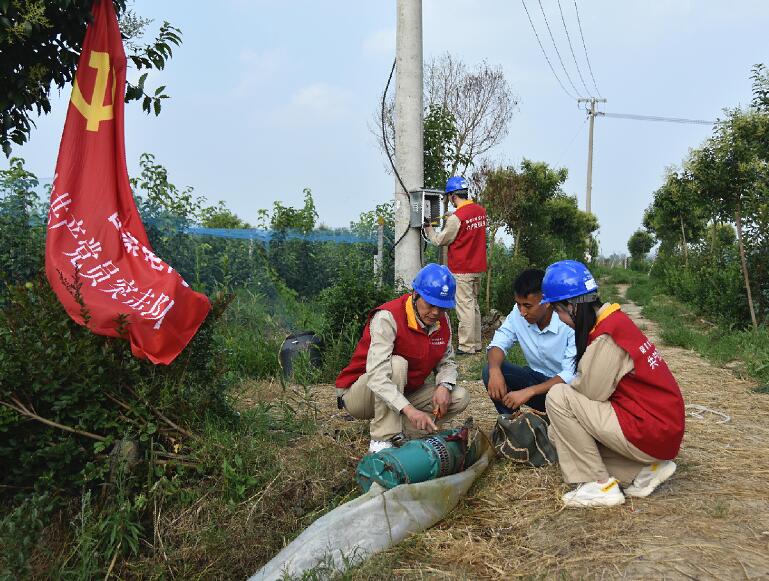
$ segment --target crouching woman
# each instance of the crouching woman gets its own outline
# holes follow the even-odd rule
[[[549,435],[557,450],[564,481],[578,486],[561,497],[567,507],[613,506],[624,503],[625,495],[644,498],[676,471],[676,464],[672,461],[678,453],[684,433],[684,403],[678,384],[654,345],[616,304],[601,303],[594,277],[583,264],[573,261],[561,261],[548,266],[542,285],[543,303],[552,303],[560,319],[575,330],[577,375],[571,383],[553,386],[546,396],[546,407],[550,422]],[[629,483],[622,493],[620,482]]]

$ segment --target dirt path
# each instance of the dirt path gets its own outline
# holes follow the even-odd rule
[[[678,380],[687,404],[697,404],[729,415],[729,422],[719,423],[723,418],[705,411],[701,419],[687,416],[687,428],[675,476],[647,499],[630,499],[620,508],[588,510],[563,510],[559,498],[566,489],[558,468],[532,469],[508,462],[495,462],[450,516],[435,527],[370,560],[355,576],[362,579],[499,579],[517,577],[708,579],[769,579],[769,395],[752,392],[753,383],[735,378],[731,371],[711,365],[691,351],[660,344],[655,323],[644,318],[636,305],[629,303],[622,306],[657,346]],[[496,416],[480,380],[481,354],[460,360],[461,378],[473,397],[469,412],[488,431]],[[353,454],[364,454],[367,438],[363,422],[345,422],[336,418],[330,420],[329,433],[344,433]],[[316,400],[330,416],[334,411],[327,406],[329,386],[317,386]]]

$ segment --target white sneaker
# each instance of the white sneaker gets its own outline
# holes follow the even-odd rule
[[[372,439],[369,446],[369,453],[375,453],[385,449],[392,448],[395,446],[391,441],[378,440]]]
[[[675,473],[677,467],[674,461],[667,460],[658,463],[654,463],[643,468],[635,478],[632,484],[625,489],[625,494],[634,497],[646,497],[652,493],[658,486],[667,480]]]
[[[583,483],[578,486],[575,490],[565,493],[562,497],[565,506],[571,508],[594,507],[606,507],[619,505],[625,503],[625,497],[620,490],[618,481],[614,478],[610,478],[606,483],[593,482]]]

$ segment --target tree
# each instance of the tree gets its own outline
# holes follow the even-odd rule
[[[199,222],[205,201],[203,197],[194,195],[194,189],[189,186],[180,189],[169,181],[167,169],[156,161],[155,155],[148,153],[143,153],[140,157],[141,172],[139,176],[130,179],[131,186],[137,199],[137,205],[144,220],[173,220],[173,229],[179,229]]]
[[[688,264],[688,242],[701,238],[707,222],[707,213],[691,171],[680,172],[673,168],[668,168],[663,186],[654,193],[652,203],[646,211],[644,217],[644,227],[662,241],[662,250],[666,251],[678,243],[685,260]]]
[[[741,265],[752,324],[757,329],[756,309],[753,300],[744,233],[747,224],[756,225],[756,218],[769,195],[769,162],[763,154],[765,147],[764,141],[769,137],[769,116],[756,110],[742,111],[738,109],[727,112],[727,118],[714,129],[714,134],[694,156],[693,165],[701,192],[710,204],[716,216],[723,220],[733,220],[736,230]],[[756,237],[761,237],[761,228],[757,228]]]
[[[425,121],[438,110],[443,115],[449,114],[455,128],[445,152],[448,175],[464,174],[479,158],[507,136],[509,123],[518,101],[508,85],[501,67],[492,67],[485,61],[471,71],[463,62],[446,53],[431,60],[424,66]],[[394,137],[394,97],[390,96],[385,105],[384,116],[381,101],[375,113],[374,132],[381,148],[393,151]],[[430,129],[425,126],[425,139]]]
[[[237,229],[251,228],[251,226],[226,207],[224,201],[220,201],[217,205],[205,208],[201,212],[201,216],[200,221],[202,226],[208,228]]]
[[[653,236],[647,231],[638,228],[629,238],[627,246],[632,258],[633,262],[639,263],[646,259],[646,255],[651,251],[655,241]]]
[[[556,256],[582,259],[587,248],[587,238],[598,226],[596,219],[579,210],[575,198],[564,193],[561,187],[569,175],[565,168],[552,169],[547,163],[524,159],[519,168],[508,166],[486,169],[485,181],[481,196],[492,222],[497,221],[514,237],[514,257],[523,252],[532,263],[543,263]]]
[[[39,271],[43,263],[45,231],[44,224],[45,210],[36,192],[39,183],[37,177],[25,169],[23,158],[10,158],[10,167],[6,170],[0,170],[0,286],[5,287],[6,284],[16,284],[32,280]],[[0,298],[4,293],[6,288],[0,288]]]
[[[474,161],[487,152],[507,135],[509,122],[518,99],[513,95],[500,66],[492,67],[485,61],[472,71],[460,60],[453,58],[448,52],[429,61],[425,68],[425,89],[428,106],[439,105],[446,108],[453,115],[457,130],[452,142],[452,162],[450,171],[451,175],[464,174]]]
[[[273,230],[282,233],[292,229],[297,230],[303,233],[308,233],[314,229],[318,217],[311,191],[308,187],[303,190],[304,196],[304,204],[302,208],[298,209],[288,206],[284,206],[278,201],[274,201],[273,210],[270,220],[270,225]]]
[[[3,89],[0,95],[0,144],[6,156],[10,156],[13,142],[19,146],[28,140],[34,123],[33,112],[38,115],[52,111],[49,96],[52,86],[61,89],[72,82],[85,32],[91,17],[92,0],[0,0],[0,85]],[[181,32],[167,22],[163,23],[154,41],[144,46],[137,44],[151,20],[139,17],[126,8],[126,0],[114,0],[130,63],[138,69],[163,69],[172,54],[172,45],[179,46],[181,42]],[[125,102],[141,100],[143,109],[148,113],[160,114],[162,100],[167,98],[164,85],[147,93],[144,85],[147,75],[143,74],[136,85],[127,84]]]
[[[501,227],[513,236],[514,243],[512,258],[543,266],[553,261],[566,258],[583,259],[590,240],[590,234],[599,227],[595,216],[579,210],[576,197],[565,194],[561,188],[567,177],[567,169],[552,169],[545,163],[524,159],[519,167],[511,166],[494,166],[487,162],[482,163],[470,178],[474,189],[479,192],[479,202],[487,208],[489,235],[489,267],[486,280],[486,294],[487,310],[490,305],[495,236]]]
[[[548,219],[548,226],[543,240],[550,239],[550,260],[563,259],[569,259],[583,260],[588,252],[592,257],[597,255],[597,245],[592,235],[599,227],[598,221],[594,214],[579,210],[577,198],[558,191],[545,204],[545,213]]]
[[[445,106],[434,104],[427,107],[427,113],[424,119],[424,184],[425,188],[443,189],[448,179],[451,175],[451,144],[457,133],[456,123],[452,114]]]

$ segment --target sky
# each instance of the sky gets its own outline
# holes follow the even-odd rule
[[[216,3],[193,0],[137,0],[131,5],[137,14],[153,19],[150,34],[165,20],[182,30],[183,40],[165,70],[149,75],[147,86],[166,85],[169,96],[159,117],[145,115],[136,101],[126,107],[126,149],[130,174],[136,174],[141,153],[153,153],[177,186],[191,186],[213,204],[221,200],[244,220],[255,223],[258,208],[271,208],[274,200],[300,207],[304,188],[311,188],[322,224],[341,227],[393,196],[394,182],[370,128],[395,54],[396,0],[220,0]],[[757,62],[769,63],[769,45],[766,41],[769,3],[763,0],[648,0],[644,2],[577,0],[587,51],[605,112],[715,120],[726,108],[750,103],[750,68]],[[519,101],[506,138],[488,154],[497,163],[518,164],[524,157],[569,169],[565,189],[584,209],[588,131],[585,112],[562,90],[545,60],[519,0],[423,0],[423,36],[425,60],[448,52],[471,67],[483,61],[500,66]],[[668,166],[678,164],[710,135],[710,126],[637,121],[600,117],[595,121],[592,206],[601,226],[598,235],[602,254],[623,253]],[[38,119],[29,143],[13,151],[44,182],[53,174],[70,91],[53,92],[53,113]],[[585,93],[569,50],[557,0],[540,0],[571,80]],[[586,64],[573,0],[559,0],[586,85],[595,93]],[[537,0],[525,0],[540,39],[564,85],[573,93],[555,53]],[[129,70],[129,80],[140,74]]]

